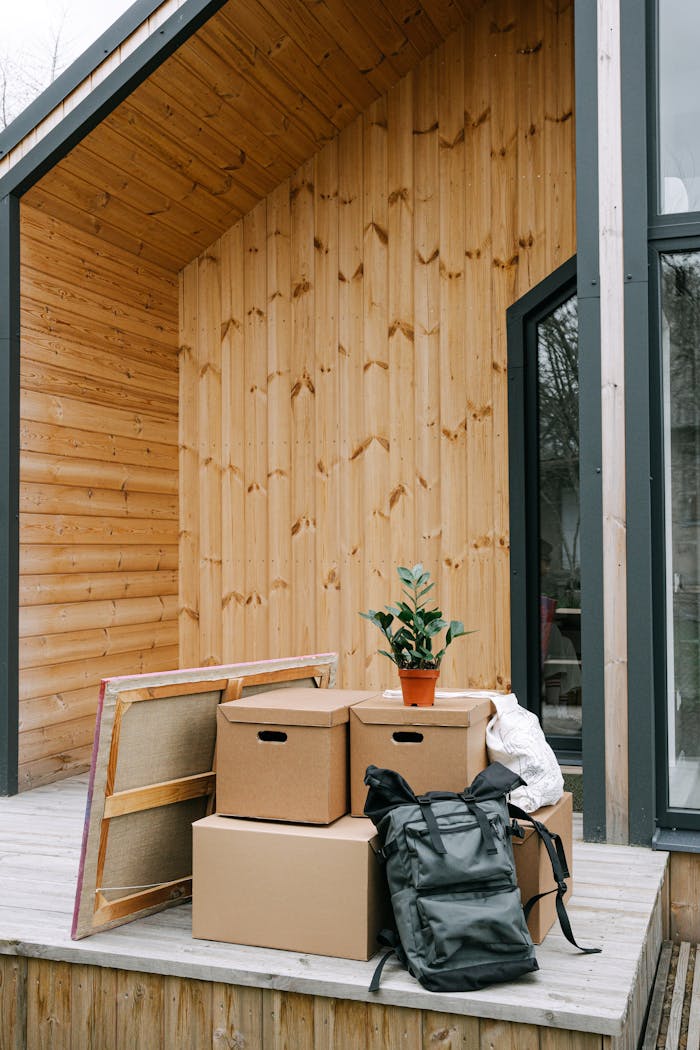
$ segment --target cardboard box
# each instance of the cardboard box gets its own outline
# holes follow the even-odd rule
[[[278,824],[244,820],[213,815],[193,824],[193,937],[353,959],[366,960],[377,951],[376,933],[391,923],[391,909],[385,873],[374,851],[379,846],[375,828],[369,820],[358,821],[347,816],[326,827]]]
[[[348,812],[348,756],[347,729],[349,705],[372,696],[372,691],[302,688],[286,688],[262,692],[219,706],[217,716],[217,748],[216,757],[217,787],[216,808],[219,813],[242,817],[327,824]]]
[[[462,791],[488,763],[485,741],[486,722],[492,713],[492,701],[482,696],[454,696],[437,700],[433,707],[405,707],[401,699],[377,695],[351,708],[350,723],[351,811],[354,816],[362,816],[367,792],[364,782],[365,770],[369,764],[398,771],[417,794],[432,790]]]
[[[522,839],[512,838],[516,872],[523,905],[533,896],[555,887],[550,860],[546,848],[533,828],[522,824],[526,836]],[[572,793],[566,792],[554,806],[544,807],[531,815],[561,837],[570,872],[573,877],[572,842]],[[528,927],[534,943],[540,944],[556,920],[556,894],[550,894],[535,904],[528,918]],[[573,878],[567,880],[568,887],[565,902],[571,897]]]

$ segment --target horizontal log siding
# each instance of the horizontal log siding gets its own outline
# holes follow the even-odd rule
[[[23,205],[21,274],[20,653],[20,788],[27,788],[88,767],[100,679],[109,675],[166,669],[178,665],[177,596],[178,504],[178,317],[177,278],[112,246],[107,252],[101,240]]]
[[[391,666],[375,653],[380,637],[357,613],[396,596],[395,566],[422,560],[435,576],[444,610],[478,632],[457,643],[444,664],[441,685],[506,686],[510,675],[507,397],[505,311],[510,304],[574,252],[573,3],[488,1],[454,35],[181,273],[181,465],[182,469],[180,639],[183,662],[193,665],[332,648],[340,653],[339,684],[368,688],[393,682]]]

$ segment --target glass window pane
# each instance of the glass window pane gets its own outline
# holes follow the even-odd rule
[[[699,659],[700,587],[700,407],[697,384],[700,377],[700,252],[679,252],[661,256],[662,317],[662,357],[665,470],[666,567],[668,744],[669,748],[669,801],[672,808],[700,808],[700,663]]]
[[[659,4],[659,172],[660,212],[665,213],[700,211],[700,64],[697,59],[700,46],[700,4],[695,0],[663,0]]]
[[[572,748],[578,748],[581,729],[581,662],[579,448],[578,334],[577,300],[572,296],[537,325],[537,405],[538,409],[540,612],[541,719],[547,735],[572,737]]]

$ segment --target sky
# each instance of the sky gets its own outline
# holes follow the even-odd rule
[[[51,57],[58,41],[58,74],[67,67],[101,35],[132,4],[133,0],[0,0],[0,130],[18,114],[47,84],[51,78],[47,71],[51,68]]]
[[[50,41],[52,32],[59,28],[64,18],[64,36],[68,61],[73,60],[83,51],[131,5],[132,0],[0,0],[0,23],[2,36],[0,46],[15,53],[33,48],[38,38]]]

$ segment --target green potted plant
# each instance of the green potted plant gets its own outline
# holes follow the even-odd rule
[[[397,573],[404,586],[403,593],[406,599],[385,607],[386,612],[371,610],[359,614],[377,626],[389,643],[389,650],[378,651],[397,665],[405,706],[431,706],[434,702],[436,684],[442,659],[448,647],[456,638],[468,634],[462,622],[453,620],[448,624],[439,608],[428,608],[427,597],[435,585],[430,582],[430,575],[419,562],[413,568],[397,567]],[[446,628],[446,633],[441,647],[435,651],[434,646],[440,646],[437,636]]]

